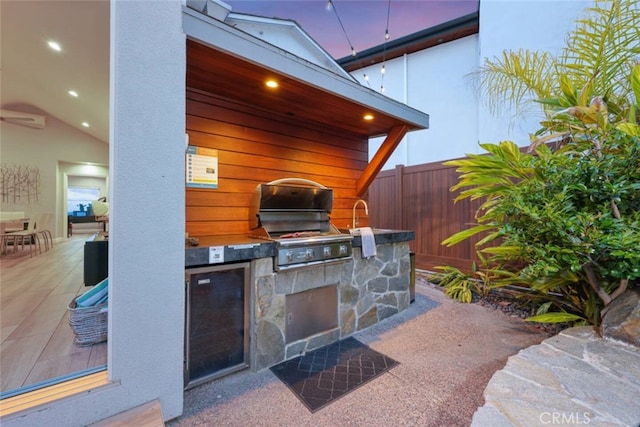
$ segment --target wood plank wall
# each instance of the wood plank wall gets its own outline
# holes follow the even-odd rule
[[[356,200],[355,183],[367,164],[368,156],[368,138],[311,124],[271,115],[267,112],[195,89],[188,87],[186,105],[186,124],[190,145],[218,149],[219,184],[217,189],[186,189],[186,230],[190,236],[245,235],[249,233],[249,207],[254,190],[258,184],[289,177],[311,179],[334,190],[334,201],[331,219],[336,226],[345,227],[351,222],[352,207]]]
[[[458,193],[450,193],[450,188],[458,182],[458,175],[454,167],[447,167],[439,162],[408,167],[398,166],[393,170],[381,171],[369,189],[370,220],[374,227],[415,230],[416,236],[415,241],[411,242],[411,250],[416,253],[416,268],[430,270],[439,265],[449,265],[468,270],[476,258],[474,246],[475,240],[461,243],[450,248],[441,245],[442,241],[456,232],[468,228],[468,224],[474,223],[474,215],[479,203],[464,200],[454,204],[453,200]]]

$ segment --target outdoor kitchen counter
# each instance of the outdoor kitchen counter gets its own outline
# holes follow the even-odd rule
[[[388,244],[409,241],[415,240],[415,232],[411,230],[401,230],[379,229],[373,228],[374,237],[377,245],[384,244]],[[354,235],[353,244],[354,247],[361,247],[362,245],[361,238],[359,234]]]
[[[228,235],[226,236],[204,236],[198,237],[199,246],[186,246],[185,255],[185,267],[191,267],[212,264],[246,261],[255,259],[272,257],[276,255],[276,243],[268,240],[253,238],[246,235]],[[210,252],[217,253],[222,250],[223,256],[222,261],[210,262]]]
[[[186,246],[185,253],[185,267],[191,267],[211,264],[243,261],[276,256],[276,243],[268,240],[254,238],[244,235],[229,235],[227,236],[202,236],[198,238],[199,246]],[[399,230],[377,229],[373,228],[376,244],[387,244],[415,240],[415,232],[410,230]],[[221,250],[223,254],[223,261],[210,262],[210,251],[216,252]],[[353,241],[353,247],[361,247],[361,236],[355,235]]]

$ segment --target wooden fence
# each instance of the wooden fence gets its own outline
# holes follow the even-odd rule
[[[441,162],[406,167],[399,164],[395,169],[381,172],[370,187],[368,197],[369,203],[370,223],[376,228],[406,229],[415,231],[415,239],[411,244],[411,249],[415,254],[417,269],[433,270],[435,266],[448,265],[467,270],[471,268],[473,261],[477,259],[474,247],[475,240],[466,241],[449,248],[440,244],[444,239],[457,232],[466,228],[475,222],[474,217],[479,201],[472,202],[467,199],[454,203],[457,193],[451,193],[450,188],[458,182],[458,174],[453,167],[444,166]]]

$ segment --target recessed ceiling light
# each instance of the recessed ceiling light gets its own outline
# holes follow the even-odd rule
[[[374,116],[371,114],[366,114],[363,116],[364,120],[370,121],[374,119]]]
[[[60,44],[52,40],[47,43],[50,48],[55,51],[60,52],[62,49]]]
[[[78,97],[78,93],[77,92],[73,90],[69,90],[68,93],[70,96],[74,97]]]
[[[82,122],[82,126],[86,128],[90,127],[90,124],[87,122]]]
[[[267,87],[272,88],[276,88],[278,87],[278,83],[274,80],[267,80],[265,84],[266,84]]]

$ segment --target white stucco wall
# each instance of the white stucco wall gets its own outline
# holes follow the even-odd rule
[[[480,29],[478,34],[414,53],[402,58],[387,61],[384,82],[386,95],[403,102],[430,115],[430,129],[408,133],[386,164],[384,169],[391,169],[400,164],[409,166],[461,157],[468,153],[481,153],[478,142],[496,142],[509,139],[521,145],[529,144],[529,134],[537,130],[541,114],[513,119],[513,112],[504,111],[496,116],[491,115],[475,94],[471,78],[467,76],[487,58],[501,56],[504,49],[519,49],[544,50],[557,54],[565,44],[566,35],[574,26],[574,22],[593,1],[586,0],[481,0],[480,5]],[[355,71],[351,74],[364,85],[369,84],[373,90],[380,91],[380,64]],[[382,142],[382,137],[371,140],[369,152],[371,159]],[[369,83],[364,80],[363,72],[370,76]]]
[[[477,111],[470,84],[464,77],[477,64],[478,50],[478,38],[477,34],[386,62],[384,80],[381,77],[381,64],[356,71],[353,75],[364,85],[370,84],[373,90],[379,90],[382,82],[385,88],[384,94],[429,114],[430,129],[411,132],[403,140],[386,164],[384,169],[390,169],[399,164],[412,165],[447,159],[476,148],[468,141],[477,141],[478,128]],[[383,138],[375,138],[370,145],[370,159],[382,142]],[[369,75],[369,84],[364,80],[363,73]]]
[[[2,420],[2,426],[84,426],[109,416],[158,398],[165,418],[174,418],[182,412],[183,392],[184,264],[184,223],[185,37],[182,31],[181,1],[177,0],[150,1],[118,0],[111,2],[111,73],[110,200],[115,201],[110,212],[110,240],[109,253],[110,303],[108,357],[108,373],[113,385],[58,401],[36,410]]]
[[[156,398],[160,398],[164,417],[171,418],[182,413],[183,391],[184,326],[185,140],[185,112],[186,38],[182,30],[182,3],[175,0],[154,1],[120,0],[112,2],[111,87],[111,138],[113,145],[110,155],[111,174],[110,189],[110,239],[109,256],[110,302],[108,362],[110,379],[119,382],[124,392],[116,402],[123,408],[130,408]]]

